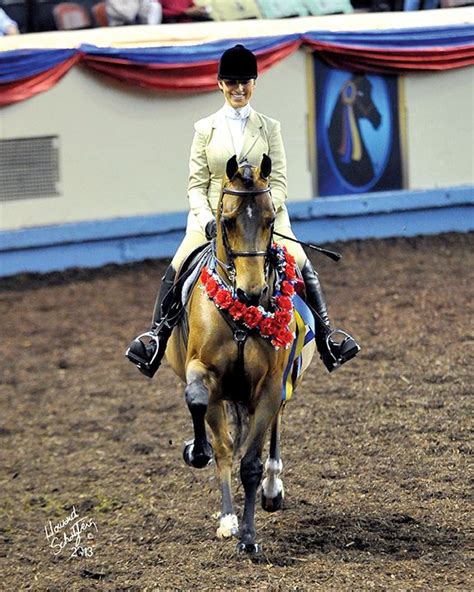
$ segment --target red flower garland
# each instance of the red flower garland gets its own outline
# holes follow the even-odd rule
[[[296,262],[293,256],[289,254],[285,247],[274,244],[270,248],[277,262],[277,269],[279,277],[276,294],[273,299],[276,309],[273,313],[266,311],[260,306],[248,306],[232,294],[231,290],[222,280],[215,270],[204,267],[200,276],[203,288],[207,295],[215,304],[218,308],[226,311],[234,321],[241,322],[249,329],[257,329],[263,338],[268,338],[276,349],[289,347],[295,338],[294,334],[290,329],[290,325],[293,318],[293,298],[295,294],[294,285],[297,281],[296,268]]]

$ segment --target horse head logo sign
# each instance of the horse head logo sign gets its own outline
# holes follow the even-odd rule
[[[340,173],[352,186],[363,186],[369,183],[374,177],[374,166],[361,130],[360,120],[366,119],[376,131],[381,125],[381,115],[372,98],[372,85],[366,76],[354,76],[343,84],[331,118],[328,135],[334,162]]]
[[[396,81],[395,77],[355,74],[345,71],[324,67],[318,61],[316,84],[316,112],[318,175],[318,195],[332,195],[382,190],[396,187],[401,181],[398,134],[398,128],[395,129],[398,100]]]

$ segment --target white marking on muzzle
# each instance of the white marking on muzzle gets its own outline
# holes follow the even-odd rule
[[[253,210],[251,204],[248,204],[246,209],[249,219],[251,219],[253,215]]]

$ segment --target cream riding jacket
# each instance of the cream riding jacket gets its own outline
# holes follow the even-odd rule
[[[188,197],[190,206],[187,227],[187,231],[195,231],[203,233],[207,223],[215,217],[227,161],[235,154],[231,132],[222,110],[221,110],[195,123],[195,132],[192,144],[189,165]],[[275,227],[289,227],[290,223],[285,204],[287,195],[286,172],[286,158],[281,133],[280,123],[251,109],[245,127],[242,148],[237,156],[238,162],[246,161],[252,165],[259,166],[264,152],[272,159],[271,185],[273,202],[277,213]]]

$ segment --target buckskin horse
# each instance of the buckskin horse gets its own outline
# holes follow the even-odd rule
[[[187,306],[189,327],[187,343],[179,329],[174,331],[168,344],[166,355],[171,367],[186,384],[185,397],[194,425],[194,439],[186,443],[183,455],[188,465],[201,469],[215,459],[221,485],[222,503],[217,537],[222,538],[239,534],[238,551],[258,554],[254,519],[257,491],[263,476],[262,454],[267,432],[271,428],[269,455],[265,467],[267,473],[262,485],[261,502],[264,510],[273,511],[282,508],[283,486],[279,475],[282,469],[280,454],[279,433],[282,405],[282,385],[295,338],[296,325],[293,304],[296,276],[294,258],[283,248],[271,242],[275,213],[270,191],[271,159],[264,154],[259,168],[245,163],[239,167],[235,155],[228,161],[216,217],[217,235],[209,261],[192,290]],[[245,494],[245,504],[240,529],[232,498],[231,483],[232,461],[243,438],[240,474]],[[230,420],[237,416],[239,428],[234,442],[230,434]],[[207,439],[206,422],[212,435],[211,444]]]

